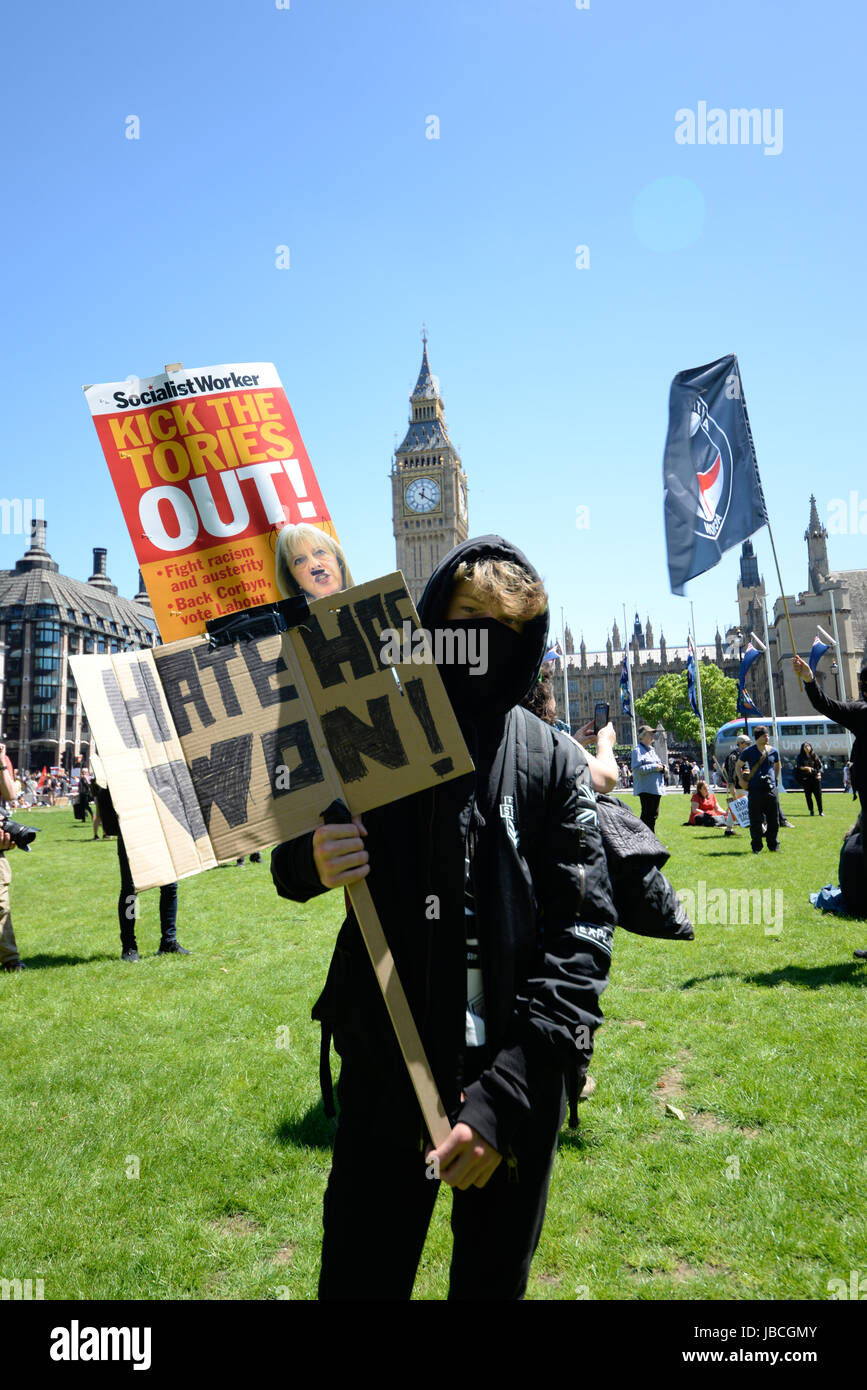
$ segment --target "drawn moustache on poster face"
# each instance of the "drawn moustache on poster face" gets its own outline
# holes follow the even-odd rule
[[[337,541],[319,528],[305,524],[283,526],[277,537],[275,555],[276,584],[284,598],[296,597],[303,593],[312,599],[339,593],[352,586],[353,580],[341,548]]]

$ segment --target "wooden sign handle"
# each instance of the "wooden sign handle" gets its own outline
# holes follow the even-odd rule
[[[389,1015],[432,1142],[436,1148],[449,1136],[452,1127],[444,1108],[412,1014],[367,883],[361,880],[348,886],[348,893],[376,974]]]
[[[391,1022],[433,1144],[437,1147],[449,1136],[452,1127],[444,1108],[427,1058],[374,903],[366,880],[360,880],[347,886],[348,894],[376,975]],[[345,823],[353,818],[342,801],[334,801],[323,815],[325,823]]]

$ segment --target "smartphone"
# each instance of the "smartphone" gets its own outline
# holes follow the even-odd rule
[[[609,723],[609,704],[605,702],[596,702],[594,709],[594,732],[598,733],[603,727]]]

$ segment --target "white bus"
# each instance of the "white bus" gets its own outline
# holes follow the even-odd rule
[[[793,776],[797,757],[802,743],[810,743],[823,764],[822,789],[834,789],[843,787],[843,768],[850,756],[847,730],[825,717],[814,714],[809,717],[783,716],[777,718],[778,739],[776,743],[782,762],[782,780],[785,788],[799,790]],[[750,718],[746,721],[741,717],[722,726],[716,735],[715,756],[721,769],[726,756],[735,748],[738,734],[744,732],[745,721],[752,741],[756,726],[763,725],[768,729],[771,740],[774,744],[774,724],[770,717]]]

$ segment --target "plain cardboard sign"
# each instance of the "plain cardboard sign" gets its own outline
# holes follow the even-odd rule
[[[389,664],[382,656],[381,632],[419,622],[401,574],[397,573],[312,602],[305,623],[280,634],[214,648],[206,638],[190,637],[152,651],[69,658],[118,813],[137,890],[165,883],[316,828],[323,809],[339,796],[355,815],[472,771],[473,766],[435,664]]]

